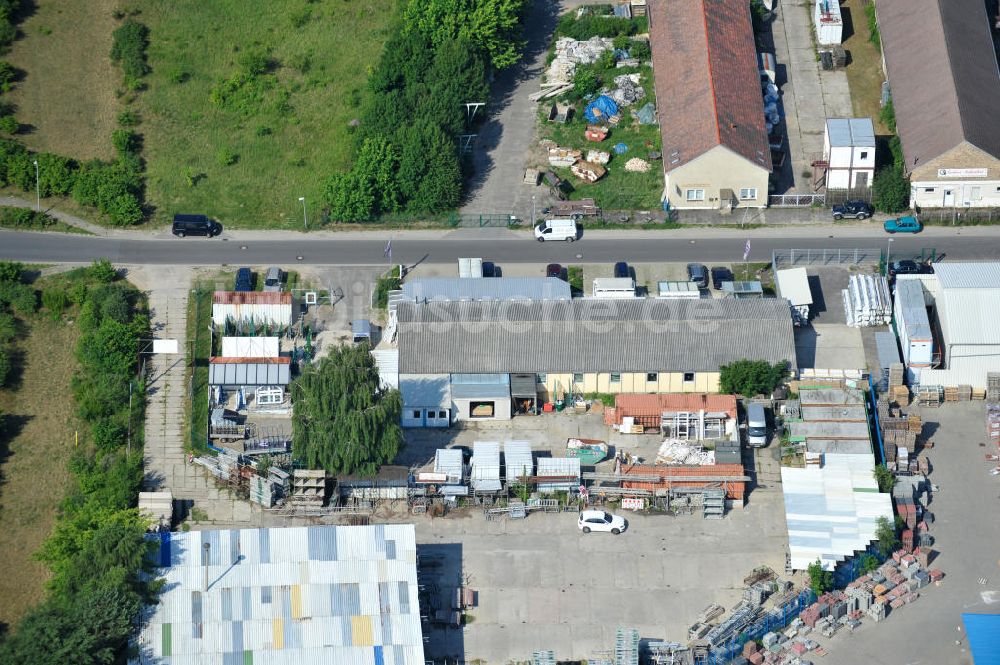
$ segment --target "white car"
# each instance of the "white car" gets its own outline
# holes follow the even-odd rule
[[[627,524],[624,518],[599,510],[585,510],[580,513],[578,524],[579,529],[586,533],[593,531],[599,531],[610,532],[617,535],[626,530]]]

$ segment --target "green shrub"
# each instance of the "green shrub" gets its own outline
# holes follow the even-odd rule
[[[123,155],[135,152],[139,145],[139,138],[137,134],[127,129],[118,129],[113,131],[112,136],[112,143],[115,150],[119,155]]]
[[[819,596],[833,588],[834,584],[834,577],[832,572],[824,570],[819,559],[808,566],[807,571],[810,581],[810,587],[815,594]]]
[[[608,70],[614,68],[617,60],[614,50],[609,50],[604,52],[603,52],[598,60],[598,65],[601,69]]]
[[[876,15],[876,6],[873,0],[864,5],[864,9],[870,34],[869,39],[878,51],[881,52],[880,32]]]
[[[242,73],[249,77],[255,77],[266,73],[272,69],[276,64],[266,50],[259,48],[254,48],[248,50],[241,55],[238,63]]]
[[[573,81],[574,86],[573,90],[574,96],[582,98],[595,94],[601,89],[601,81],[594,69],[588,66],[578,66],[574,74]]]
[[[0,387],[6,386],[10,374],[12,363],[7,349],[0,346]]]
[[[42,291],[42,304],[52,317],[58,319],[63,314],[69,303],[67,293],[63,290],[55,287],[51,287]]]
[[[102,258],[93,262],[87,269],[87,273],[90,278],[100,283],[107,284],[115,281],[118,277],[118,273],[108,258]]]
[[[146,26],[130,18],[125,20],[112,34],[113,42],[110,56],[112,60],[120,65],[123,71],[126,82],[137,81],[147,74],[149,70],[146,60],[146,49],[148,45],[149,30]]]
[[[648,60],[651,56],[651,49],[649,43],[644,40],[633,40],[628,49],[629,53],[631,57],[640,60]]]
[[[7,61],[0,61],[0,92],[6,93],[11,91],[13,87],[13,84],[17,77],[17,73],[14,67]]]
[[[274,132],[271,128],[265,125],[259,125],[255,130],[255,135],[258,137],[263,137],[271,135]]]
[[[910,184],[901,167],[895,166],[889,167],[884,167],[875,174],[872,187],[872,203],[878,211],[894,214],[907,210],[910,190]]]
[[[613,38],[619,36],[629,36],[646,32],[648,28],[647,18],[643,17],[637,17],[629,19],[610,16],[601,16],[590,14],[577,18],[575,12],[571,12],[562,16],[556,26],[556,37],[564,36],[579,40],[587,40],[595,36]]]
[[[737,394],[747,397],[753,397],[760,394],[769,395],[778,387],[788,374],[788,362],[780,362],[772,365],[763,360],[739,360],[720,367],[720,393]]]
[[[0,284],[10,283],[19,284],[22,278],[24,267],[22,263],[11,261],[0,261]]]
[[[891,99],[879,110],[879,118],[886,126],[891,133],[896,134],[896,121],[893,103]]]
[[[0,132],[10,135],[14,135],[20,132],[20,124],[15,116],[9,114],[7,115],[0,116]]]
[[[56,220],[48,214],[25,208],[4,207],[0,209],[0,226],[7,228],[30,229],[44,229],[56,225]]]
[[[312,9],[308,7],[304,7],[293,11],[289,14],[289,19],[293,27],[297,28],[301,28],[308,24],[312,17],[311,14]]]
[[[135,127],[140,123],[140,119],[138,113],[131,109],[126,109],[119,113],[117,117],[118,126],[125,128]]]
[[[629,50],[632,43],[632,41],[628,36],[624,35],[617,35],[613,40],[613,48],[620,50]]]
[[[77,165],[74,160],[49,153],[40,153],[35,156],[39,164],[38,168],[39,188],[42,196],[63,196],[70,193],[75,181]]]
[[[38,302],[37,295],[34,289],[27,285],[13,282],[0,282],[0,302],[10,307],[19,315],[27,315],[36,312]]]
[[[230,149],[223,147],[216,152],[216,160],[219,165],[224,166],[234,165],[238,160],[238,155]]]

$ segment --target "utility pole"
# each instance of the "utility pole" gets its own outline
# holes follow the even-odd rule
[[[303,207],[304,229],[307,230],[308,228],[306,201],[304,196],[298,198],[298,200],[302,203]]]
[[[40,212],[40,183],[39,164],[36,158],[33,162],[35,168],[36,174],[36,212]]]

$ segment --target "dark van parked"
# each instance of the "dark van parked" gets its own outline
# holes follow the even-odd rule
[[[203,236],[212,237],[220,234],[222,230],[221,225],[216,222],[209,220],[205,215],[175,214],[173,220],[172,233],[176,236],[180,237],[191,236]]]

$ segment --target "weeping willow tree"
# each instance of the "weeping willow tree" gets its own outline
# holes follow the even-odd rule
[[[338,348],[318,364],[308,367],[291,388],[294,405],[293,428],[293,452],[296,459],[311,468],[322,468],[331,474],[359,473],[369,475],[375,474],[379,466],[389,462],[395,457],[402,441],[402,431],[400,426],[401,398],[398,391],[380,389],[378,371],[366,344]]]

